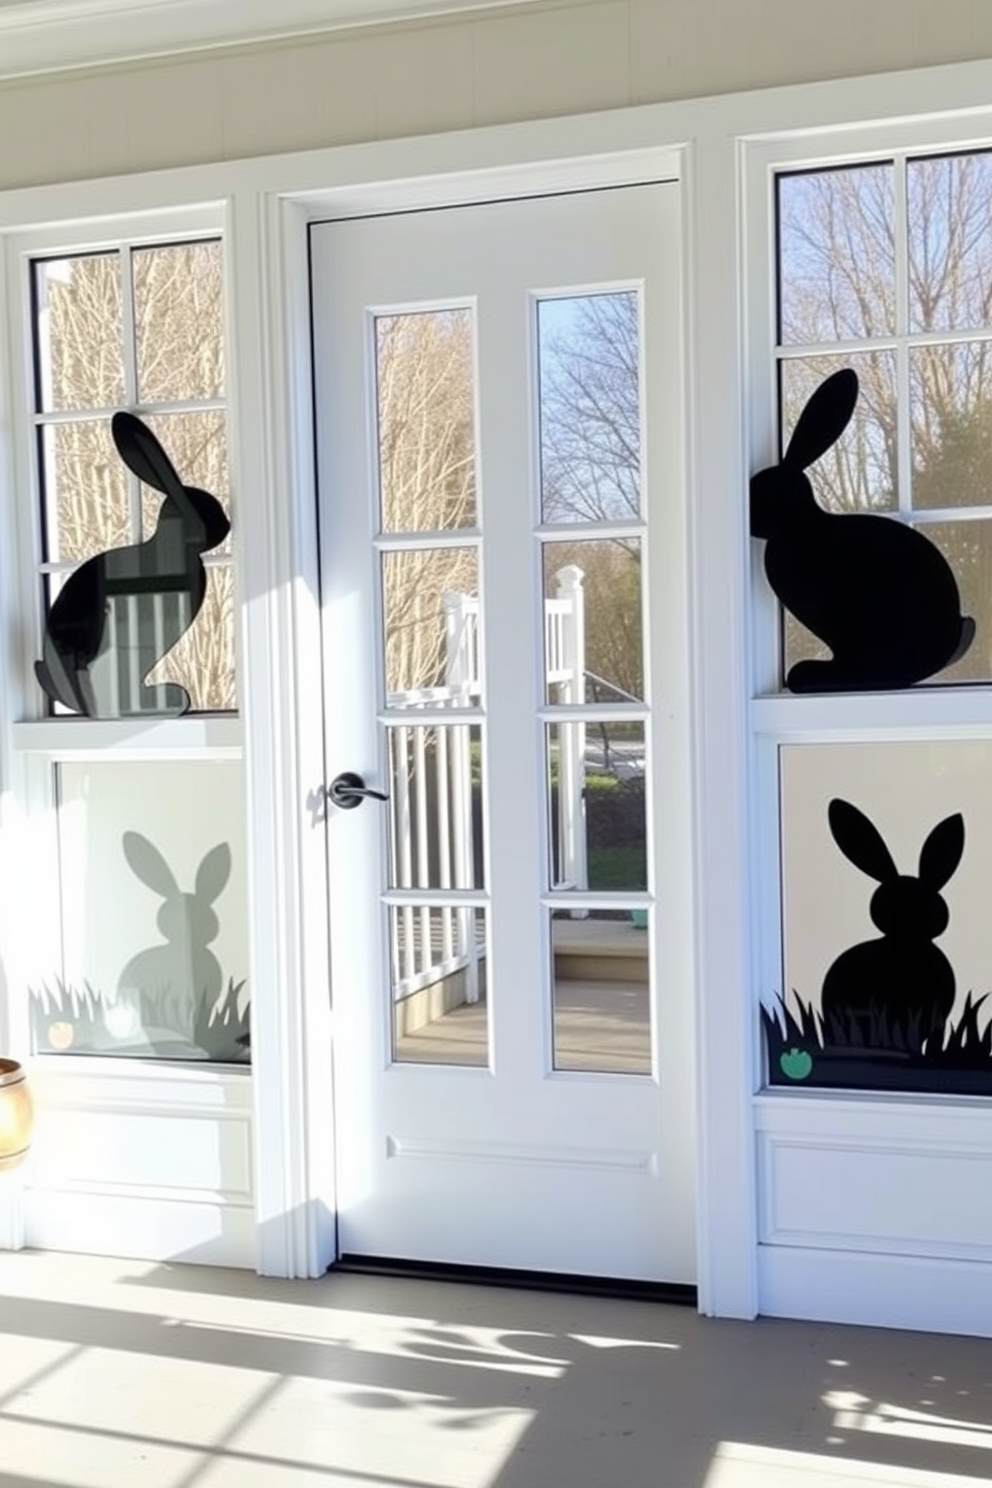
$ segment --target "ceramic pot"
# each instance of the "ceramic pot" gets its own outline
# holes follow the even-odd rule
[[[33,1106],[24,1068],[14,1060],[0,1058],[0,1171],[18,1166],[25,1158],[30,1146],[33,1128]]]

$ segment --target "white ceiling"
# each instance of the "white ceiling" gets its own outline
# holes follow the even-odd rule
[[[315,31],[536,3],[540,0],[0,0],[0,78],[206,47],[304,34]]]

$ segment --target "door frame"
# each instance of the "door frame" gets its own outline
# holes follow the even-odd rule
[[[753,1007],[741,990],[750,987],[746,746],[748,650],[740,625],[746,610],[745,503],[734,500],[746,468],[743,425],[744,348],[739,337],[740,292],[733,258],[721,246],[738,242],[735,141],[717,132],[683,145],[644,145],[666,134],[627,111],[613,116],[615,150],[604,151],[604,117],[481,131],[452,138],[383,147],[377,180],[365,160],[358,179],[307,193],[269,194],[260,203],[264,252],[233,224],[234,295],[256,305],[259,272],[268,286],[270,359],[258,347],[249,378],[258,401],[241,413],[268,469],[292,499],[294,578],[305,601],[293,616],[300,649],[281,658],[299,679],[297,720],[274,719],[290,757],[309,756],[309,781],[320,780],[314,750],[305,743],[318,709],[304,694],[302,657],[320,654],[315,562],[316,479],[310,393],[308,227],[311,221],[670,178],[679,181],[682,200],[685,497],[688,529],[689,652],[686,657],[691,831],[692,1002],[695,1060],[697,1292],[701,1312],[751,1318],[757,1311],[757,1224],[752,1099],[758,1084]],[[293,1011],[285,1053],[268,1086],[268,1120],[255,1139],[270,1160],[259,1163],[258,1204],[278,1208],[279,1192],[266,1191],[265,1174],[291,1173],[306,1201],[272,1225],[272,1261],[260,1250],[260,1270],[277,1264],[273,1274],[317,1275],[336,1258],[333,1160],[322,1139],[334,1117],[325,1056],[308,1029],[332,1037],[325,1002],[326,931],[319,899],[327,879],[320,874],[299,875],[291,904],[305,944],[303,994]],[[449,159],[445,174],[417,172],[424,156]],[[705,439],[706,426],[735,431],[725,440]],[[396,152],[406,156],[406,172],[394,173]],[[302,863],[298,833],[294,861]]]

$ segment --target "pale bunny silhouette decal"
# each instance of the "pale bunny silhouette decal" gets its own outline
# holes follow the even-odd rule
[[[919,530],[892,517],[869,513],[830,513],[818,504],[805,471],[838,440],[854,413],[859,382],[853,369],[841,369],[818,385],[802,410],[782,461],[757,473],[750,482],[750,524],[752,536],[766,540],[764,563],[768,582],[783,606],[832,650],[830,659],[797,661],[788,671],[786,687],[800,693],[902,689],[934,675],[963,657],[975,637],[975,620],[962,616],[957,582],[941,551]]]
[[[871,896],[869,913],[881,936],[849,947],[829,967],[822,987],[821,1008],[826,1029],[834,1036],[871,1048],[899,1046],[911,1053],[939,1051],[955,998],[955,975],[947,956],[933,942],[948,928],[950,912],[940,892],[952,877],[962,857],[965,839],[964,820],[960,813],[949,816],[935,826],[921,846],[917,875],[901,875],[879,831],[862,811],[844,799],[835,798],[828,804],[828,823],[837,846],[851,862],[878,885]]]
[[[213,906],[228,882],[231,870],[231,847],[224,841],[207,852],[197,869],[193,893],[183,892],[161,852],[144,835],[130,830],[123,835],[123,851],[136,877],[163,900],[156,917],[164,942],[141,951],[126,964],[118,980],[118,998],[139,999],[143,995],[170,993],[186,1007],[188,1026],[193,1027],[198,1005],[214,1006],[222,991],[223,981],[222,967],[209,947],[219,932],[219,921]]]
[[[155,533],[145,542],[104,551],[81,564],[66,581],[50,608],[41,660],[35,663],[36,677],[49,698],[74,712],[97,718],[137,716],[148,713],[179,715],[189,708],[187,689],[174,682],[145,686],[145,679],[195,620],[206,594],[206,573],[201,556],[223,542],[231,526],[217,497],[183,483],[155,435],[137,416],[119,411],[112,419],[112,437],[122,460],[142,482],[163,494]]]

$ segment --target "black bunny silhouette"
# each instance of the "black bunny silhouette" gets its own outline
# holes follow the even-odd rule
[[[123,461],[140,480],[164,495],[155,532],[147,541],[106,551],[84,562],[67,580],[52,605],[47,624],[42,659],[34,664],[37,679],[49,697],[76,712],[101,719],[151,713],[175,715],[186,711],[190,700],[186,689],[173,682],[144,687],[144,678],[189,628],[203,604],[207,578],[201,555],[222,543],[231,527],[219,501],[211,494],[183,483],[154,433],[137,416],[119,411],[112,419],[112,438]]]
[[[782,462],[758,472],[750,482],[750,524],[753,537],[767,539],[764,558],[767,579],[783,606],[831,648],[832,659],[798,661],[788,672],[785,685],[794,692],[885,690],[908,687],[942,670],[965,655],[975,635],[975,621],[962,615],[956,578],[940,551],[922,532],[893,518],[875,514],[826,512],[817,502],[805,471],[836,442],[851,418],[859,392],[856,372],[846,368],[829,376],[812,394],[802,411]]]
[[[846,800],[834,798],[828,806],[830,831],[843,854],[863,872],[880,883],[870,901],[869,916],[883,935],[848,948],[831,964],[822,985],[821,1008],[829,1041],[855,1042],[857,1037],[867,1047],[901,1047],[918,1054],[935,1039],[942,1045],[945,1025],[955,999],[955,974],[945,954],[932,942],[946,930],[950,914],[940,892],[958,866],[964,847],[964,821],[960,813],[945,818],[930,832],[920,852],[918,878],[900,874],[879,832],[865,814]]]

